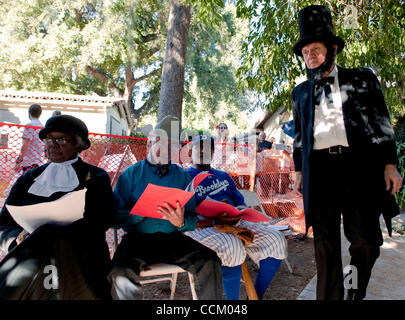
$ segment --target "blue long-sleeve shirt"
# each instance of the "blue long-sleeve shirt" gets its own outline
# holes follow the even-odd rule
[[[229,204],[235,207],[246,207],[243,195],[238,191],[234,181],[226,172],[218,170],[211,168],[207,173],[212,174],[205,179],[194,189],[195,195],[195,199],[197,206],[208,196],[212,199],[219,201],[224,201]],[[204,171],[191,167],[187,171],[193,179],[199,174]]]
[[[114,195],[118,212],[116,221],[113,226],[115,228],[122,228],[127,232],[154,233],[160,232],[165,233],[170,233],[178,231],[186,231],[195,230],[198,218],[195,209],[194,197],[190,199],[185,206],[184,221],[185,225],[181,228],[177,228],[167,220],[139,216],[130,214],[130,211],[149,183],[161,186],[176,188],[184,190],[191,180],[189,174],[183,169],[175,164],[170,164],[168,173],[162,176],[158,176],[158,168],[151,165],[145,160],[138,162],[124,171],[120,176],[114,190]]]

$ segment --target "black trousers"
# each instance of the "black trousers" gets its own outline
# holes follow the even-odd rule
[[[110,262],[107,244],[105,242],[103,232],[92,233],[88,226],[80,225],[80,221],[67,226],[45,225],[36,230],[18,246],[14,247],[0,263],[0,300],[98,300],[102,299],[111,300],[110,291],[110,286],[107,280],[107,275],[110,269]]]
[[[147,266],[156,263],[163,263],[174,264],[194,274],[195,286],[197,295],[199,300],[221,300],[223,291],[222,284],[221,262],[215,252],[187,236],[179,232],[169,233],[160,233],[146,234],[133,232],[129,232],[124,236],[115,253],[113,259],[113,267],[110,273],[109,277],[112,287],[112,295],[114,299],[136,300],[144,298],[139,276],[140,271],[146,269]],[[127,282],[119,281],[118,278],[126,278]]]
[[[357,298],[364,298],[373,267],[379,255],[379,248],[383,242],[379,221],[378,198],[378,193],[382,186],[373,171],[377,170],[369,163],[363,163],[357,155],[347,149],[341,154],[331,154],[327,151],[315,151],[311,154],[310,199],[309,211],[313,227],[316,265],[317,269],[317,300],[340,300],[344,298],[345,283],[349,294]],[[357,279],[352,279],[348,282],[344,280],[341,252],[341,235],[340,228],[342,215],[343,219],[344,234],[350,243],[349,252],[351,256],[350,269],[357,271],[351,273],[350,277],[357,275]]]

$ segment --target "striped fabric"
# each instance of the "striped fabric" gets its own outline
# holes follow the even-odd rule
[[[223,233],[216,230],[212,227],[204,228],[198,228],[193,231],[185,232],[186,235],[201,243],[212,250],[216,252],[221,261],[223,266],[232,267],[242,264],[248,254],[253,261],[258,265],[260,260],[270,257],[282,260],[287,258],[287,242],[284,235],[280,231],[276,230],[270,225],[265,225],[261,223],[254,223],[241,220],[237,225],[254,231],[254,241],[246,247],[244,247],[242,241],[232,234]]]

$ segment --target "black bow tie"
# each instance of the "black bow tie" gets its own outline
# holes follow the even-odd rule
[[[322,93],[325,89],[325,96],[328,107],[331,108],[333,107],[333,101],[330,84],[333,84],[335,79],[334,77],[324,77],[319,80],[316,84],[314,92],[315,104],[315,105],[319,105],[320,103]]]
[[[323,86],[321,87],[325,86],[326,83],[333,84],[335,79],[334,77],[323,77],[325,78],[321,78],[316,84],[318,86]]]

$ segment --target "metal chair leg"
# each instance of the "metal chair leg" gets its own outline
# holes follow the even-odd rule
[[[289,262],[287,258],[283,260],[285,261],[283,262],[285,262],[290,273],[293,274],[293,271]]]
[[[195,288],[195,283],[193,275],[189,272],[188,273],[188,274],[190,286],[191,291],[193,300],[198,300],[198,299]]]
[[[176,288],[177,279],[178,273],[174,273],[172,274],[171,283],[171,291],[170,300],[173,300],[174,298],[174,296]]]

